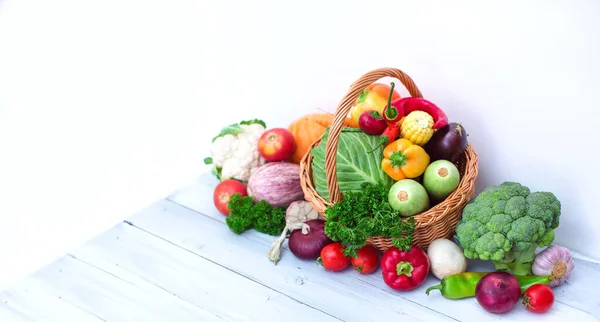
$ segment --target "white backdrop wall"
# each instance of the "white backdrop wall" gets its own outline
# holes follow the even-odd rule
[[[138,0],[74,1],[1,0],[0,5],[0,216],[0,253],[3,263],[0,286],[28,273],[102,231],[208,169],[201,164],[212,138],[222,126],[248,118],[262,118],[269,127],[284,126],[303,114],[321,110],[332,112],[350,84],[363,73],[378,67],[397,67],[411,75],[426,97],[445,109],[451,120],[463,123],[481,159],[477,189],[507,180],[519,181],[534,190],[552,190],[563,203],[563,214],[555,241],[594,259],[600,259],[600,218],[595,204],[598,200],[597,131],[600,80],[599,1],[373,1],[369,2],[331,1],[144,1]]]

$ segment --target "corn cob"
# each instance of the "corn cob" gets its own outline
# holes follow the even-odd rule
[[[401,124],[401,137],[409,140],[414,144],[419,145],[423,145],[427,143],[431,138],[434,132],[433,127],[434,122],[431,115],[423,111],[416,110],[408,114],[403,120]]]

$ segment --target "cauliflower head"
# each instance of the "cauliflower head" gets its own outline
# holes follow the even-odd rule
[[[463,249],[466,257],[472,259],[489,260],[493,262],[497,270],[519,275],[531,275],[531,268],[537,247],[550,246],[554,240],[554,229],[558,227],[561,213],[561,203],[552,192],[531,192],[529,188],[515,182],[504,182],[499,185],[487,187],[464,207],[462,217],[456,225],[456,238]]]
[[[213,138],[210,150],[210,156],[204,159],[204,164],[213,164],[212,173],[220,180],[235,179],[246,183],[255,170],[266,163],[266,160],[260,156],[257,147],[258,141],[260,137],[266,130],[266,124],[260,120],[249,120],[224,127],[219,134]]]

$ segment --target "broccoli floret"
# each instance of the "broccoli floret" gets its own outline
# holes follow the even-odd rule
[[[456,236],[467,258],[489,260],[493,262],[497,270],[504,271],[517,275],[532,275],[531,268],[537,247],[550,246],[554,240],[554,229],[558,227],[561,213],[561,203],[552,192],[531,192],[529,188],[516,182],[504,182],[498,185],[487,187],[465,206],[462,215],[456,227]]]

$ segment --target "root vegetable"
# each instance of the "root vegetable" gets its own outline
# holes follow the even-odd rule
[[[521,297],[521,289],[518,281],[512,274],[505,272],[493,272],[483,277],[478,283],[476,287],[476,298],[479,304],[488,312],[500,314],[512,310]]]
[[[432,274],[440,280],[447,276],[465,272],[467,268],[467,260],[463,253],[463,250],[455,243],[448,239],[441,238],[433,241],[430,244],[427,251],[430,260],[431,270]]]
[[[545,249],[538,254],[536,256],[532,265],[532,273],[539,276],[548,275],[552,275],[554,279],[550,282],[549,287],[555,287],[560,285],[568,280],[574,268],[575,263],[568,248],[554,244]]]
[[[268,255],[269,259],[276,264],[280,258],[281,246],[284,240],[286,239],[288,232],[293,232],[298,229],[306,230],[310,228],[305,222],[307,221],[321,218],[319,214],[312,206],[309,202],[302,200],[293,202],[286,208],[286,225],[282,233],[278,239],[274,241]]]
[[[426,291],[427,296],[433,290],[439,290],[444,297],[450,299],[459,299],[473,297],[476,295],[476,286],[482,278],[493,272],[464,272],[457,274],[449,275],[443,278],[440,284],[431,286]],[[519,283],[522,295],[530,287],[535,284],[542,284],[547,285],[554,278],[550,275],[544,276],[518,275],[513,275]]]
[[[358,121],[359,126],[362,131],[368,134],[375,135],[381,135],[388,125],[381,115],[377,111],[369,110],[371,111],[366,111],[361,114]]]
[[[320,219],[313,219],[305,222],[302,229],[293,231],[289,237],[288,244],[290,251],[297,257],[303,259],[311,259],[316,260],[320,255],[322,249],[329,244],[333,243],[333,241],[327,237],[324,231],[324,220]]]
[[[319,219],[320,217],[319,213],[316,211],[308,201],[295,201],[290,204],[286,211],[286,221],[294,223],[300,223],[304,222],[308,220]]]

